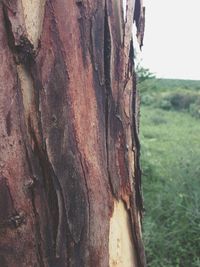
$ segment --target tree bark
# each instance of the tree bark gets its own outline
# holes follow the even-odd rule
[[[145,259],[141,236],[142,203],[139,158],[139,146],[137,122],[137,96],[133,57],[132,32],[133,16],[138,28],[138,36],[142,39],[139,23],[142,18],[142,5],[140,0],[126,0],[126,12],[123,12],[122,1],[110,0],[34,0],[0,1],[0,145],[1,149],[0,158],[0,267],[28,267],[103,266],[145,266]]]

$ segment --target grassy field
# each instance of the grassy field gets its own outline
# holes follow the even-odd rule
[[[142,97],[152,101],[143,101],[141,107],[140,133],[141,145],[141,158],[143,173],[143,187],[145,204],[144,233],[144,237],[148,263],[149,267],[200,267],[200,119],[198,116],[199,105],[198,100],[200,82],[182,81],[178,80],[178,87],[172,86],[174,80],[163,80],[157,84],[155,78],[154,81],[157,87],[151,87],[153,80],[145,81],[146,85],[140,85],[142,89]],[[197,111],[193,114],[191,109],[195,105]],[[169,105],[162,105],[167,100]],[[148,88],[148,82],[152,83]],[[190,88],[186,88],[189,84]]]
[[[167,90],[167,91],[176,89],[178,88],[191,90],[192,87],[192,90],[200,90],[200,81],[192,80],[188,80],[170,79],[146,79],[143,83],[142,87],[143,86],[147,85],[150,89],[162,91]]]

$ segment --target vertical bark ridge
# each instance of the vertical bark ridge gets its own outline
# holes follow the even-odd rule
[[[54,246],[51,233],[53,229],[57,228],[57,231],[55,243],[56,257],[59,257],[58,252],[60,253],[61,247],[61,235],[60,233],[63,229],[63,215],[62,196],[60,192],[60,188],[54,172],[47,155],[46,151],[42,151],[43,143],[43,135],[41,127],[39,104],[38,87],[33,95],[36,110],[30,110],[30,114],[26,123],[26,130],[22,129],[27,133],[29,137],[25,142],[28,151],[27,155],[31,164],[31,174],[36,181],[31,182],[37,182],[39,186],[32,188],[32,204],[36,222],[35,226],[37,240],[36,244],[38,248],[38,260],[41,266],[46,266],[47,262],[50,266],[56,262],[52,255]],[[35,54],[33,46],[25,34],[26,33],[25,28],[23,32],[15,32],[19,30],[12,27],[16,21],[7,11],[5,11],[7,23],[11,26],[8,29],[12,40],[14,40],[14,45],[11,47],[17,58],[19,63],[23,64],[29,74],[30,78],[32,76],[31,69],[35,70]],[[50,211],[50,207],[55,206],[55,211],[58,210],[58,213],[54,216],[59,218],[57,227],[53,222],[55,220]],[[42,260],[47,257],[47,261],[45,264]],[[45,188],[45,193],[42,189],[43,185]],[[29,140],[33,144],[30,146]],[[53,200],[56,204],[51,204]],[[45,214],[41,215],[41,210]],[[50,191],[53,195],[49,195]],[[44,231],[45,227],[48,231]],[[39,200],[40,204],[36,201]],[[52,178],[52,184],[50,181]]]
[[[26,183],[30,178],[29,170],[26,160],[25,146],[23,140],[23,134],[21,130],[22,124],[20,112],[21,106],[20,86],[17,73],[16,63],[13,58],[13,49],[15,46],[15,39],[10,35],[11,25],[11,21],[9,21],[8,12],[10,12],[10,16],[14,16],[15,11],[11,7],[7,7],[4,3],[0,3],[0,43],[1,49],[0,56],[2,60],[2,67],[0,70],[1,81],[0,85],[1,91],[0,95],[1,99],[0,133],[1,137],[1,173],[6,177],[7,183],[13,202],[16,212],[13,210],[6,220],[7,222],[1,230],[0,253],[4,260],[4,264],[13,267],[17,265],[22,266],[33,265],[38,263],[38,255],[35,246],[37,242],[35,234],[34,215],[31,200],[27,198]],[[10,220],[15,223],[15,227],[7,227]],[[24,214],[24,220],[19,223],[21,216],[17,216],[17,214]],[[33,248],[24,254],[25,247]],[[5,114],[10,114],[7,118],[7,123],[4,119]],[[5,205],[7,199],[2,200]]]
[[[111,61],[110,63],[111,57],[111,41],[110,30],[108,22],[107,6],[106,2],[105,8],[105,12],[104,31],[104,66],[105,94],[105,128],[106,134],[105,132],[106,144],[106,148],[107,168],[108,176],[113,195],[117,198],[116,190],[114,185],[111,179],[112,179],[113,175],[111,175],[109,165],[110,160],[109,155],[109,146],[108,142],[109,128],[109,120],[110,104],[109,100],[111,93],[111,82],[110,71],[111,65],[110,67]]]
[[[108,19],[111,30],[111,52],[109,73],[112,78],[110,81],[111,93],[109,96],[109,101],[114,108],[114,112],[110,107],[108,118],[109,116],[108,125],[108,148],[109,158],[113,159],[109,163],[108,167],[111,171],[111,182],[115,189],[117,199],[121,199],[126,203],[127,211],[129,215],[129,222],[132,226],[132,230],[134,246],[136,248],[137,262],[138,266],[146,266],[144,252],[144,250],[141,238],[141,218],[143,209],[142,205],[141,190],[141,178],[139,162],[139,144],[137,124],[137,112],[135,104],[137,100],[136,93],[133,56],[132,37],[132,22],[130,14],[136,13],[138,20],[142,14],[140,10],[134,11],[138,4],[141,8],[141,2],[137,1],[127,1],[127,9],[124,28],[123,41],[124,46],[121,46],[119,34],[112,25],[117,23],[119,11],[111,5],[112,1],[107,1]],[[137,20],[137,25],[139,28],[139,23]],[[121,8],[119,5],[118,10]]]

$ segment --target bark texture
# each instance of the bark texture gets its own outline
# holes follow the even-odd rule
[[[0,150],[0,267],[32,266],[36,267],[95,266],[145,266],[145,259],[141,236],[141,227],[142,207],[137,118],[137,96],[134,71],[132,36],[132,25],[134,17],[138,30],[138,37],[142,37],[143,33],[142,5],[140,0],[127,0],[126,14],[123,14],[122,2],[114,0],[45,0],[12,0],[0,2]],[[130,252],[126,255],[124,247]]]

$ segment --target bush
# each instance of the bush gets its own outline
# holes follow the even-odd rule
[[[190,93],[179,92],[172,94],[169,96],[170,102],[173,108],[178,110],[189,109],[190,105],[196,101],[197,95]]]
[[[189,111],[192,116],[198,118],[199,120],[200,116],[200,104],[198,100],[197,102],[190,104]]]
[[[183,90],[182,91],[178,91],[171,93],[171,92],[167,94],[161,94],[158,96],[157,97],[157,104],[155,105],[159,108],[166,110],[171,110],[173,109],[177,111],[188,111],[191,115],[196,117],[199,118],[200,116],[200,95],[196,93],[192,92],[187,92]],[[154,101],[155,102],[156,104],[156,101]]]
[[[154,97],[153,96],[148,94],[145,94],[141,96],[141,104],[148,105],[152,105],[154,102]]]
[[[172,107],[171,103],[169,99],[161,99],[158,103],[158,107],[165,110],[169,110],[173,108]]]

